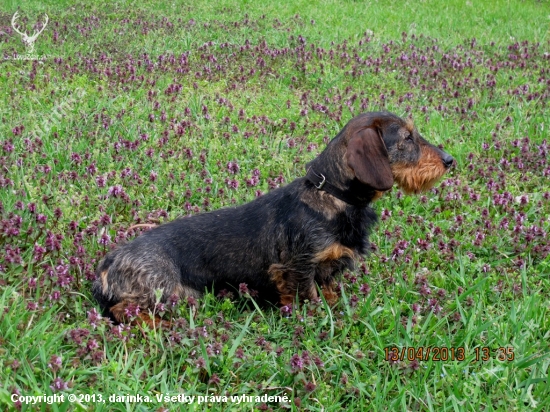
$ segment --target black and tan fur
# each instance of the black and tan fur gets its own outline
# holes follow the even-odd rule
[[[329,303],[334,304],[338,297],[333,288],[335,276],[343,270],[352,268],[355,259],[367,252],[369,232],[378,219],[370,204],[395,183],[409,194],[429,189],[453,163],[452,157],[428,142],[419,134],[410,120],[406,121],[388,112],[363,113],[352,119],[317,158],[309,163],[307,175],[243,205],[178,219],[158,227],[107,254],[97,268],[97,279],[93,286],[93,293],[105,312],[119,322],[128,321],[125,312],[129,305],[140,306],[143,321],[151,321],[147,314],[153,310],[158,294],[163,302],[174,294],[181,298],[200,297],[205,290],[237,290],[241,283],[258,292],[260,298],[284,305],[292,304],[295,300],[318,299],[318,286]]]

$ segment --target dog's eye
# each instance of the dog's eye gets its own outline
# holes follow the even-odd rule
[[[412,134],[408,134],[405,138],[406,141],[412,141],[413,139],[413,138]]]

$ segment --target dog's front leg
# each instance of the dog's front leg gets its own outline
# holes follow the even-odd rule
[[[322,281],[318,281],[322,293],[325,299],[329,306],[334,306],[337,302],[339,298],[339,294],[335,291],[335,287],[337,286],[336,282],[332,276],[324,278]]]
[[[338,243],[333,243],[328,246],[317,253],[313,260],[315,267],[315,280],[318,284],[326,301],[330,306],[334,306],[337,302],[339,298],[339,294],[334,290],[337,286],[335,279],[336,275],[343,271],[344,269],[353,267],[353,261],[356,256],[355,252],[351,249],[344,246]]]

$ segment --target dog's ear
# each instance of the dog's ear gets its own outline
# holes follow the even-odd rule
[[[369,186],[378,191],[385,191],[390,189],[394,182],[386,147],[379,133],[372,127],[357,130],[349,140],[345,157],[348,165],[353,171],[357,179],[364,184]]]

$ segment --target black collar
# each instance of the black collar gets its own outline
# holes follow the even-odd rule
[[[317,173],[310,166],[305,177],[312,183],[317,190],[322,190],[332,195],[342,201],[353,206],[362,207],[368,206],[372,198],[372,195],[367,189],[365,197],[359,197],[353,193],[355,193],[359,191],[349,190],[342,190],[336,187],[327,181],[325,176],[321,173]],[[363,187],[361,191],[366,191]]]

